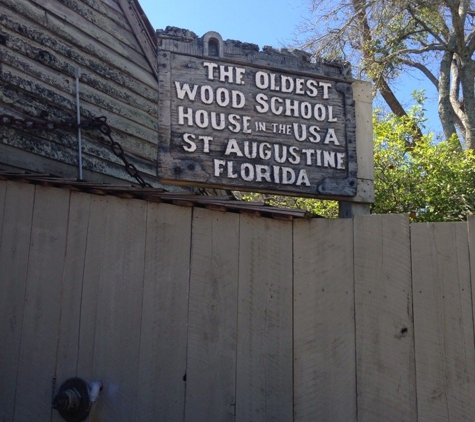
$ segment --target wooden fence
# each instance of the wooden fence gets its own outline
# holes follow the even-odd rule
[[[104,382],[104,388],[89,417],[90,421],[118,422],[145,421],[203,421],[274,422],[283,421],[438,422],[475,420],[475,367],[473,290],[471,285],[475,238],[474,218],[467,223],[409,224],[406,215],[378,215],[336,220],[317,219],[288,221],[91,194],[3,180],[0,191],[0,421],[61,421],[58,413],[51,408],[52,397],[64,380],[72,376]]]

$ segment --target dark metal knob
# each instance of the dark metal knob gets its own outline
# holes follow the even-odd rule
[[[70,378],[62,384],[58,393],[53,400],[53,407],[58,410],[62,418],[68,422],[79,422],[84,421],[88,417],[91,406],[90,393],[89,385],[83,380],[79,378]]]

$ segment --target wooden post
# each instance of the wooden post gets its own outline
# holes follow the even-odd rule
[[[358,168],[357,173],[358,184],[356,197],[351,201],[343,201],[339,202],[339,214],[340,218],[351,218],[357,215],[370,214],[370,204],[374,202],[374,174],[373,151],[372,110],[372,90],[370,82],[358,81],[352,82],[353,96],[355,102],[357,155]]]

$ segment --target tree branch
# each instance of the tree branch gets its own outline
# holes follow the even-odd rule
[[[435,76],[427,67],[420,63],[407,59],[401,59],[400,61],[406,65],[415,68],[419,70],[428,78],[430,82],[432,82],[434,86],[438,89],[439,82],[437,78]]]
[[[466,41],[467,45],[467,51],[470,58],[473,54],[475,50],[475,30],[473,30],[467,37]]]
[[[450,100],[450,93],[451,87],[450,76],[453,57],[454,53],[447,50],[442,59],[440,67],[439,90],[439,105],[438,109],[445,138],[448,139],[456,132],[455,125],[455,113]]]
[[[431,35],[442,45],[446,44],[443,39],[439,36],[439,34],[434,32],[432,28],[429,27],[425,21],[420,19],[412,7],[408,6],[407,10],[412,17],[425,31]],[[450,37],[450,30],[442,18],[441,26],[442,24],[441,34],[448,40]]]

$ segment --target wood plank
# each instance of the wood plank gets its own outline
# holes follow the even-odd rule
[[[29,0],[33,3],[61,19],[69,25],[73,26],[95,38],[99,42],[108,44],[108,37],[112,36],[116,39],[116,43],[120,42],[135,51],[139,51],[140,49],[128,23],[124,18],[124,14],[122,11],[123,20],[122,24],[118,24],[112,17],[117,18],[117,14],[112,14],[110,9],[102,7],[92,7],[83,1],[71,0]],[[110,45],[111,48],[117,48],[113,45]],[[96,2],[100,6],[102,2]]]
[[[408,217],[403,215],[376,215],[355,217],[354,223],[355,279],[355,301],[357,380],[357,406],[358,420],[370,422],[411,421],[417,420],[414,357],[414,331],[413,326],[409,226]]]
[[[62,20],[50,15],[48,17],[48,27],[50,31],[68,42],[79,47],[96,58],[100,58],[113,68],[120,69],[129,75],[134,77],[152,88],[156,87],[156,80],[148,64],[143,55],[122,45],[112,36],[105,36],[110,43],[115,43],[116,49],[112,49],[110,44],[103,44],[91,39],[89,35],[73,27],[65,26]]]
[[[16,49],[6,50],[2,55],[3,81],[9,81],[43,97],[48,96],[61,95],[65,97],[66,101],[70,101],[71,97],[76,95],[76,85],[70,82],[75,76],[70,74],[74,69],[70,59],[64,59],[60,57],[55,57],[55,68],[42,64],[31,52],[28,56],[20,55],[18,49],[25,47],[20,38],[15,38]],[[126,88],[115,80],[102,78],[97,74],[93,74],[82,68],[80,79],[80,97],[83,108],[89,104],[101,104],[103,108],[126,119],[136,121],[148,129],[157,132],[157,110],[156,101],[158,96],[156,92],[154,98],[148,99]],[[153,94],[153,89],[148,91]],[[41,92],[47,89],[47,93]]]
[[[3,217],[4,209],[6,201],[7,182],[8,181],[4,179],[0,180],[0,222],[2,222],[3,221]],[[0,227],[2,227],[2,224],[0,224]],[[0,234],[1,236],[1,232],[0,230]]]
[[[107,249],[105,242],[105,232],[106,220],[109,218],[108,197],[104,196],[92,195],[91,199],[88,225],[84,228],[87,236],[87,240],[85,253],[82,286],[82,296],[80,297],[81,311],[79,322],[79,336],[77,370],[77,375],[85,379],[90,382],[95,380],[94,365],[94,353],[97,323],[98,308],[101,306],[99,300],[99,282],[102,276],[102,262],[104,254]]]
[[[77,175],[77,166],[59,162],[43,156],[38,156],[30,152],[9,146],[10,145],[0,144],[0,156],[2,156],[2,167],[7,169],[10,165],[14,171],[18,172],[18,168],[30,171],[37,171],[46,174],[55,174],[59,176],[69,178]],[[116,165],[111,165],[111,167],[104,166],[100,171],[107,171],[107,174],[99,173],[97,167],[93,169],[84,169],[84,179],[90,181],[94,181],[99,184],[104,183],[112,183],[117,184],[122,180],[131,180],[130,176],[127,175],[123,167]],[[154,186],[159,185],[155,181]]]
[[[60,322],[63,277],[64,253],[66,242],[68,213],[69,209],[69,190],[36,186],[33,213],[24,307],[20,353],[16,391],[14,420],[50,420],[52,411],[51,407],[55,366]]]
[[[52,85],[74,95],[75,85],[70,82],[75,76],[75,68],[81,68],[81,82],[94,87],[99,91],[108,92],[123,102],[149,113],[153,110],[153,104],[157,97],[156,89],[143,84],[138,80],[126,74],[119,68],[114,69],[109,67],[95,57],[83,52],[80,56],[76,51],[76,56],[71,46],[58,43],[54,52],[54,60],[42,50],[42,37],[38,36],[32,40],[17,32],[13,22],[18,16],[14,16],[5,23],[4,34],[10,39],[9,48],[3,51],[3,63],[9,63],[27,73]],[[28,21],[19,17],[18,20],[22,20],[26,25]]]
[[[80,66],[115,78],[118,82],[122,82],[122,77],[136,85],[142,85],[142,89],[151,88],[156,89],[156,80],[144,57],[136,52],[130,51],[121,51],[122,55],[113,49],[111,45],[105,45],[97,42],[86,33],[74,28],[50,13],[45,13],[45,9],[34,5],[30,2],[17,2],[10,0],[4,0],[3,4],[10,9],[6,15],[2,16],[2,22],[6,30],[14,31],[17,37],[31,41],[26,43],[38,47],[38,50],[33,49],[37,54],[37,58],[41,59],[41,51],[43,51],[43,56],[51,67],[55,67],[55,57],[58,53],[65,57],[73,58],[73,67]],[[53,41],[54,49],[45,50],[44,46],[49,44]],[[11,38],[15,45],[15,37]],[[142,63],[143,67],[135,63]]]
[[[138,376],[137,409],[140,409],[140,418],[144,420],[171,421],[184,421],[187,332],[187,326],[192,209],[165,204],[148,203],[143,305],[143,311]]]
[[[21,334],[25,301],[25,290],[27,279],[27,273],[33,205],[35,189],[33,185],[1,181],[0,186],[0,214],[3,216],[0,221],[1,232],[0,241],[0,286],[0,336],[1,340],[0,353],[0,411],[0,420],[10,421],[14,420],[15,396],[20,355]]]
[[[371,181],[374,181],[373,141],[372,114],[372,87],[371,83],[364,81],[354,81],[352,84],[353,92],[353,96],[355,103],[355,113],[357,122],[356,131],[358,162],[358,178]],[[360,194],[366,196],[367,201],[374,202],[374,193],[372,189],[367,192]],[[373,186],[371,183],[371,189]]]
[[[353,94],[353,98],[355,102],[356,133],[357,153],[357,162],[358,166],[357,173],[358,180],[357,189],[357,195],[348,201],[343,200],[339,202],[339,214],[340,218],[352,218],[357,215],[371,214],[369,204],[374,203],[374,171],[373,148],[373,135],[372,118],[373,114],[372,103],[372,87],[371,83],[363,81],[354,81],[352,84]]]
[[[40,155],[50,157],[58,161],[64,161],[76,165],[77,149],[77,140],[74,131],[66,132],[62,130],[47,133],[48,137],[41,137],[42,142],[32,141],[31,137],[46,136],[44,131],[29,131],[25,132],[14,129],[9,129],[10,135],[6,139],[10,144],[15,146],[21,151],[15,151],[13,157],[27,149]],[[117,116],[115,116],[110,123],[112,140],[122,144],[126,153],[135,153],[135,160],[129,156],[129,160],[136,165],[139,170],[148,173],[155,173],[154,162],[156,151],[156,146],[142,140],[150,137],[139,126],[138,133],[142,138],[137,138],[120,132],[116,125],[122,126],[125,131],[131,122]],[[84,151],[83,162],[85,169],[106,171],[122,179],[130,180],[124,168],[123,162],[113,154],[108,146],[98,144],[97,140],[99,136],[97,132],[87,132],[83,138]],[[57,109],[51,110],[48,105],[45,98],[40,101],[29,93],[18,89],[11,85],[9,89],[0,94],[0,98],[7,103],[13,102],[18,110],[28,115],[36,113],[38,109],[48,109],[55,117],[51,119],[58,122],[71,121],[71,116],[65,115],[66,106],[61,110]],[[12,110],[9,108],[3,111],[7,114],[12,114]],[[147,162],[139,157],[148,154]],[[6,159],[10,160],[13,156],[7,154]],[[153,135],[152,140],[157,138]],[[57,172],[55,167],[53,173]],[[95,105],[92,109],[96,109]]]
[[[97,12],[88,8],[83,2],[78,3],[73,1],[64,0],[60,1],[55,1],[48,5],[48,12],[58,18],[68,26],[72,27],[74,31],[85,34],[92,39],[89,44],[95,43],[99,45],[103,45],[119,54],[148,72],[151,72],[151,68],[145,57],[141,47],[138,43],[132,28],[129,24],[126,28],[121,27]],[[41,0],[30,0],[34,2],[41,3]]]
[[[5,207],[6,201],[7,181],[5,180],[0,180],[0,240],[2,237],[3,226],[3,222]],[[1,247],[1,242],[0,245]]]
[[[356,421],[356,378],[353,265],[353,222],[350,218],[345,220],[314,219],[295,221],[294,226],[294,421],[345,422]]]
[[[92,410],[91,418],[101,420],[123,420],[130,421],[134,419],[137,388],[143,289],[146,222],[146,202],[138,200],[120,199],[106,196],[105,202],[104,239],[99,280],[95,280],[98,286],[96,323],[91,378],[103,382],[104,388],[100,398]]]
[[[237,365],[236,410],[236,422],[263,421],[290,421],[293,417],[292,371],[293,363],[292,344],[292,223],[241,215],[240,220],[239,279]]]
[[[116,21],[117,19],[120,24],[122,21],[125,21],[125,17],[124,17],[121,9],[117,2],[113,0],[103,0],[102,2],[98,3],[97,1],[91,0],[84,0],[97,10],[103,10],[98,8],[98,7],[107,5],[108,7],[114,11],[118,12],[116,16],[114,18]]]
[[[93,9],[93,13],[104,15],[113,21],[121,27],[126,28],[128,27],[128,23],[119,5],[113,0],[102,0],[99,2],[92,0],[82,0],[82,3],[86,4]]]
[[[147,28],[144,20],[148,18],[140,13],[141,8],[138,2],[130,2],[126,0],[118,0],[130,25],[130,27],[137,40],[142,51],[157,79],[158,79],[157,52],[157,44],[155,31],[151,28]],[[151,24],[147,21],[149,25]]]
[[[234,421],[235,409],[237,310],[239,253],[239,215],[196,208],[193,214],[193,228],[188,329],[187,371],[185,421],[190,422],[215,421]]]
[[[42,17],[38,20],[32,19],[60,38],[80,47],[84,51],[96,52],[97,57],[105,53],[104,60],[110,61],[113,56],[120,57],[135,69],[136,75],[143,75],[145,80],[151,76],[151,69],[145,58],[132,34],[128,31],[118,27],[111,21],[97,20],[98,25],[105,25],[105,27],[97,26],[80,15],[78,7],[72,8],[62,5],[58,0],[30,0],[29,7],[22,10],[30,19],[35,15],[43,13]],[[10,7],[14,9],[15,5],[9,0],[3,0]],[[124,42],[124,35],[128,34],[128,42]],[[123,34],[119,35],[114,33],[114,28]]]
[[[111,127],[114,138],[118,138],[117,131],[126,132],[128,137],[138,137],[140,141],[131,142],[129,138],[125,149],[137,153],[142,156],[156,154],[156,128],[155,116],[136,109],[123,102],[120,98],[111,97],[111,93],[106,89],[105,93],[100,92],[95,87],[91,87],[86,84],[81,84],[81,104],[83,108],[82,119],[91,119],[103,116],[107,119],[107,124]],[[72,122],[76,105],[75,99],[70,96],[74,93],[62,91],[61,87],[57,88],[46,84],[41,80],[36,79],[25,73],[23,69],[17,69],[5,63],[4,71],[5,71],[4,81],[18,87],[21,91],[16,93],[18,103],[14,107],[20,109],[35,106],[31,104],[23,104],[27,95],[37,96],[38,107],[47,107],[50,102],[56,107],[62,108],[63,112],[59,115],[52,113],[54,117],[49,119],[56,123]],[[132,121],[136,125],[130,128]],[[98,138],[97,131],[94,136]]]
[[[68,225],[64,270],[64,279],[62,293],[60,327],[55,374],[58,383],[57,387],[68,378],[76,376],[83,377],[86,375],[78,372],[78,364],[80,348],[81,310],[83,291],[84,269],[88,232],[88,225],[90,216],[92,195],[72,191]],[[63,421],[59,413],[54,411],[52,421]]]
[[[160,140],[157,157],[157,166],[163,155],[169,153],[168,146],[171,136],[171,123],[170,114],[172,94],[171,87],[172,80],[171,63],[171,54],[159,54],[157,59],[160,70],[158,80],[158,87],[160,94],[158,98],[158,108],[160,111],[158,115],[158,137]],[[162,176],[157,167],[157,174],[161,179]]]
[[[65,141],[70,137],[64,132],[58,132],[53,136],[50,132],[50,139],[39,137],[33,132],[21,132],[13,129],[7,131],[9,137],[5,140],[8,144],[0,144],[0,152],[2,152],[2,164],[11,166],[29,171],[34,171],[61,176],[69,178],[77,176],[77,140],[74,147],[70,148],[54,142],[56,139],[60,139],[62,134]],[[85,180],[94,180],[102,183],[124,181],[131,182],[137,185],[137,181],[127,173],[124,162],[113,154],[108,146],[101,144],[90,138],[83,137],[83,171]],[[128,161],[136,166],[140,174],[153,183],[155,187],[161,187],[156,180],[153,162],[140,159],[136,156],[132,159],[131,155],[127,155]]]
[[[69,133],[59,130],[54,133],[50,132],[48,138],[38,136],[38,131],[22,131],[15,129],[7,129],[4,141],[9,143],[0,146],[3,150],[7,151],[2,157],[2,163],[7,164],[30,171],[35,171],[64,176],[69,178],[77,176],[77,137],[75,138],[73,133]],[[95,180],[103,182],[118,180],[135,181],[126,171],[124,162],[112,152],[110,146],[100,143],[97,138],[85,136],[83,138],[83,172],[90,171],[87,180]],[[123,148],[129,162],[135,165],[140,173],[147,174],[157,183],[155,175],[154,163],[151,156],[147,159],[131,153],[128,148]],[[116,132],[112,127],[113,140],[124,146]],[[34,160],[26,161],[26,156],[30,156]],[[64,138],[64,144],[56,142]],[[6,110],[6,114],[11,114],[11,110]]]
[[[411,231],[413,260],[414,314],[416,341],[417,395],[418,399],[419,422],[458,421],[475,421],[475,407],[472,402],[475,392],[475,365],[473,308],[470,278],[470,262],[466,223],[433,223],[431,224],[412,224]]]

